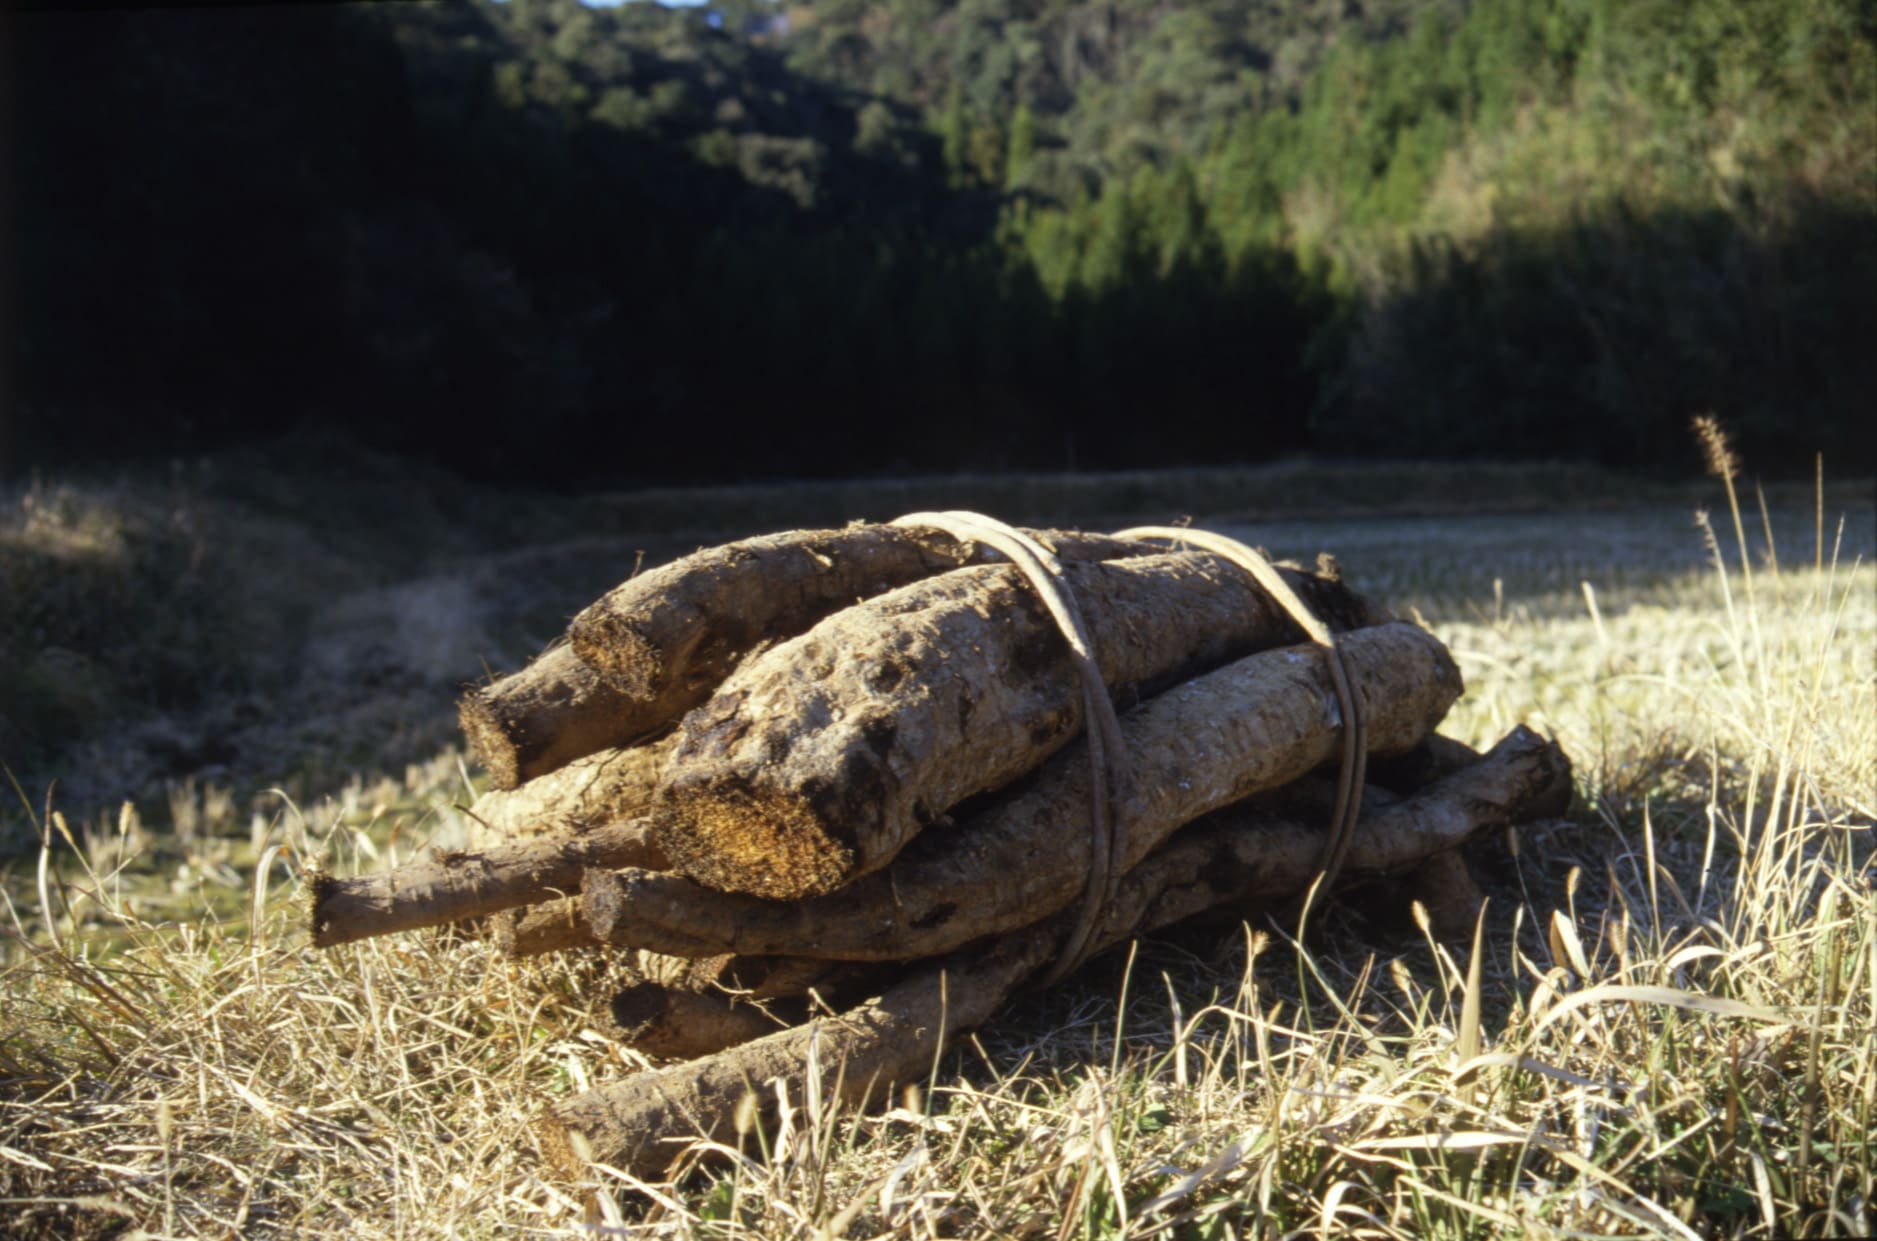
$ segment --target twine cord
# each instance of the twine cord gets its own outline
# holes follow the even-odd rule
[[[1119,877],[1117,861],[1122,852],[1123,831],[1117,810],[1125,806],[1131,787],[1131,773],[1124,741],[1109,691],[1098,667],[1082,616],[1056,557],[1036,538],[996,519],[968,511],[913,513],[894,520],[894,526],[935,528],[964,543],[981,543],[1005,555],[1033,588],[1067,642],[1082,690],[1091,773],[1092,825],[1088,873],[1078,917],[1043,982],[1050,986],[1080,965],[1095,923],[1111,902]]]
[[[1179,527],[1144,526],[1118,531],[1114,537],[1125,539],[1165,539],[1208,551],[1244,569],[1278,603],[1317,645],[1325,648],[1325,660],[1343,716],[1343,744],[1336,795],[1328,837],[1320,857],[1317,876],[1306,895],[1299,917],[1298,932],[1300,938],[1321,896],[1329,891],[1339,874],[1354,833],[1366,774],[1367,726],[1365,705],[1336,634],[1317,618],[1265,556],[1240,541],[1216,533]]]
[[[937,529],[962,543],[978,543],[1002,553],[1029,583],[1064,637],[1083,692],[1091,781],[1092,823],[1088,872],[1077,918],[1042,982],[1051,986],[1081,964],[1096,923],[1110,905],[1119,882],[1125,835],[1120,815],[1131,793],[1131,768],[1110,693],[1098,667],[1081,613],[1055,554],[1032,535],[981,513],[955,511],[910,513],[891,522],[896,527]],[[1304,898],[1297,931],[1301,937],[1321,895],[1329,892],[1343,865],[1358,816],[1366,770],[1367,733],[1366,708],[1338,636],[1308,607],[1265,556],[1240,541],[1211,532],[1180,527],[1144,526],[1118,531],[1114,537],[1139,541],[1166,540],[1203,550],[1245,570],[1323,651],[1342,716],[1343,743],[1335,802],[1316,877]]]

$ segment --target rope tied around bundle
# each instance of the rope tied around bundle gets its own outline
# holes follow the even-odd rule
[[[1064,637],[1083,694],[1091,773],[1091,831],[1088,872],[1075,924],[1065,938],[1043,982],[1051,986],[1083,963],[1093,930],[1111,902],[1121,875],[1117,860],[1123,853],[1125,815],[1132,792],[1131,767],[1111,696],[1097,664],[1085,624],[1060,562],[1045,544],[1028,534],[983,513],[958,510],[909,514],[890,523],[898,527],[936,529],[964,543],[979,543],[1002,553],[1025,578]],[[1119,532],[1115,537],[1134,540],[1167,539],[1212,553],[1244,570],[1323,649],[1342,715],[1344,743],[1334,811],[1318,874],[1305,897],[1298,930],[1307,924],[1319,894],[1327,891],[1339,873],[1359,809],[1366,757],[1366,733],[1364,708],[1335,635],[1320,621],[1261,553],[1227,536],[1177,527],[1143,526]]]
[[[1295,620],[1312,642],[1322,647],[1342,716],[1343,746],[1329,834],[1319,860],[1318,873],[1307,892],[1298,919],[1298,935],[1300,940],[1319,897],[1330,889],[1341,871],[1359,814],[1366,773],[1367,747],[1367,719],[1365,705],[1337,635],[1314,615],[1264,555],[1240,541],[1211,532],[1179,527],[1141,526],[1116,532],[1117,539],[1166,539],[1211,552],[1243,568]]]
[[[1117,805],[1124,807],[1131,793],[1131,771],[1119,723],[1072,590],[1064,579],[1062,565],[1041,541],[996,519],[968,511],[914,513],[895,520],[895,526],[935,528],[962,542],[982,543],[1004,554],[1032,586],[1066,640],[1083,694],[1091,772],[1092,830],[1089,868],[1078,916],[1045,981],[1051,985],[1079,965],[1097,918],[1110,902],[1120,874],[1114,860],[1121,848],[1121,821],[1116,812]]]

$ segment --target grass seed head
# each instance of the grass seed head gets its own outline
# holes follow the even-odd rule
[[[1702,450],[1707,471],[1714,477],[1730,482],[1738,477],[1740,464],[1718,419],[1711,413],[1696,416],[1692,421],[1693,430]]]

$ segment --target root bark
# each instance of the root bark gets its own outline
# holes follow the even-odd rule
[[[623,583],[576,616],[569,631],[575,653],[621,691],[639,701],[665,703],[671,719],[703,701],[745,655],[758,646],[802,632],[821,619],[855,602],[937,573],[987,559],[981,549],[939,533],[859,523],[839,530],[792,531],[705,549]],[[1035,534],[1067,561],[1139,555],[1139,545],[1101,535],[1039,530]]]
[[[1063,750],[1028,779],[945,832],[927,835],[890,866],[827,896],[786,903],[712,891],[680,876],[638,870],[590,873],[583,882],[583,900],[593,933],[603,941],[681,955],[780,953],[853,960],[905,959],[938,955],[985,935],[1016,929],[1068,906],[1082,893],[1090,852],[1088,767],[1079,742]],[[1121,718],[1135,768],[1135,793],[1122,813],[1125,839],[1115,867],[1129,868],[1185,823],[1256,793],[1288,783],[1337,756],[1341,723],[1321,648],[1305,646],[1255,654],[1154,697]],[[1382,754],[1405,752],[1429,734],[1461,692],[1460,675],[1442,644],[1415,625],[1396,622],[1349,632],[1341,641],[1367,706],[1370,745]]]
[[[444,852],[377,874],[347,878],[320,875],[313,880],[310,918],[314,946],[325,947],[402,930],[441,925],[534,903],[554,895],[577,893],[584,871],[595,866],[660,866],[664,858],[650,838],[647,820],[639,819],[599,827],[581,834],[540,839],[478,852]]]
[[[489,772],[493,789],[506,792],[602,750],[627,748],[669,727],[670,717],[648,710],[645,703],[612,687],[576,656],[571,647],[561,646],[542,655],[522,670],[464,694],[458,705],[459,723],[475,756]]]
[[[1083,730],[1084,701],[1063,639],[1044,606],[1012,566],[991,565],[948,572],[854,605],[745,664],[682,724],[655,797],[658,839],[679,872],[720,890],[784,900],[827,893],[888,864],[912,839],[969,796],[1003,787],[1039,765]],[[1205,553],[1170,553],[1065,567],[1065,577],[1083,613],[1096,665],[1118,703],[1129,703],[1246,654],[1303,640],[1301,629],[1242,569]],[[1285,574],[1316,615],[1342,631],[1386,617],[1338,583],[1293,570]]]
[[[484,793],[468,810],[475,827],[471,836],[477,847],[490,847],[524,839],[583,831],[600,824],[623,821],[643,815],[650,809],[659,771],[673,741],[668,738],[647,746],[597,751],[515,788]]]
[[[837,1017],[821,1018],[685,1064],[627,1078],[551,1106],[536,1125],[545,1151],[563,1175],[576,1176],[590,1159],[648,1176],[661,1175],[698,1138],[729,1141],[747,1097],[761,1110],[771,1106],[778,1080],[794,1099],[804,1098],[812,1072],[821,1095],[857,1106],[925,1073],[953,1035],[982,1023],[1044,965],[1069,918],[1061,915],[1044,925],[1008,934],[919,966],[879,997]],[[1317,875],[1322,828],[1252,815],[1235,807],[1191,826],[1127,873],[1096,926],[1096,950],[1208,911],[1254,909],[1296,899]],[[1570,766],[1559,748],[1521,727],[1477,763],[1358,820],[1342,872],[1351,885],[1413,869],[1482,831],[1562,811],[1570,796]]]

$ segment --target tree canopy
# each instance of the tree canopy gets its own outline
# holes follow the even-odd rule
[[[834,0],[588,8],[572,0],[33,12],[10,18],[17,290],[15,462],[203,447],[312,418],[482,474],[614,481],[1249,460],[1285,453],[1557,457],[1677,469],[1688,415],[1718,411],[1759,461],[1872,460],[1866,405],[1877,390],[1877,22],[1857,0]]]

